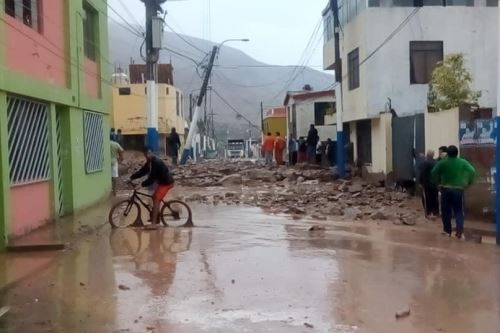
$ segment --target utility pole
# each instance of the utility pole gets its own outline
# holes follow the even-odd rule
[[[156,83],[157,65],[159,58],[159,51],[162,47],[162,42],[163,20],[157,15],[164,12],[160,5],[167,0],[140,0],[145,4],[146,14],[146,37],[145,41],[146,47],[147,79],[147,144],[153,152],[158,153],[159,149],[158,122],[158,103]]]
[[[205,74],[204,80],[198,98],[195,109],[194,114],[190,127],[189,132],[181,159],[181,164],[185,164],[187,161],[191,153],[192,143],[194,138],[197,133],[197,124],[201,116],[201,107],[205,98],[209,81],[213,67],[214,62],[218,51],[218,47],[214,45],[211,55]]]
[[[496,153],[495,164],[496,168],[495,187],[496,192],[495,195],[495,209],[496,231],[496,243],[500,246],[500,178],[499,174],[500,168],[500,106],[500,0],[499,2],[499,6],[497,10],[498,14],[497,35],[497,53],[498,57],[497,70],[497,93],[496,122]]]
[[[340,36],[339,32],[340,28],[339,13],[338,0],[330,0],[330,8],[333,14],[334,22],[334,31],[335,53],[335,77],[337,89],[335,90],[336,104],[337,143],[337,170],[340,178],[345,178],[345,146],[343,128],[343,119],[342,115],[343,111],[342,97],[342,62],[340,54]]]
[[[193,113],[193,97],[192,93],[190,93],[189,98],[189,119],[190,123],[192,121]]]
[[[261,125],[262,133],[264,133],[264,111],[263,104],[262,100],[260,104],[261,118]]]

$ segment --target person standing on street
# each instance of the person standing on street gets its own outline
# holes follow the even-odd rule
[[[172,127],[171,132],[167,138],[167,153],[172,159],[172,161],[173,165],[177,165],[178,161],[178,155],[181,144],[180,138],[177,132],[175,127]]]
[[[266,164],[268,166],[272,165],[273,155],[273,153],[275,141],[270,132],[269,131],[265,137],[264,137],[262,145],[262,151],[264,155]]]
[[[274,153],[277,165],[279,166],[284,164],[283,160],[283,156],[284,150],[286,146],[286,142],[284,138],[281,137],[281,133],[280,132],[276,132],[276,134],[274,146]]]
[[[336,159],[336,143],[335,143],[330,139],[332,138],[328,138],[327,141],[326,152],[328,164],[329,167],[333,167],[335,165]]]
[[[300,137],[299,139],[298,146],[298,163],[305,163],[307,160],[307,145],[306,141],[304,137]]]
[[[447,157],[447,153],[448,147],[446,146],[443,146],[439,147],[438,153],[439,155],[437,160],[438,162]]]
[[[111,128],[110,131],[110,139],[111,141],[115,141],[116,143],[117,139],[117,135],[115,129],[116,128]]]
[[[434,159],[434,151],[429,150],[426,155],[425,159],[419,166],[419,183],[422,188],[422,200],[425,212],[425,217],[430,218],[439,216],[439,194],[437,186],[433,183],[431,174],[436,162]]]
[[[311,123],[307,138],[307,157],[310,163],[314,164],[316,160],[316,155],[317,145],[319,141],[319,137],[318,132],[313,123],[312,125]]]
[[[288,142],[289,160],[289,165],[292,166],[296,165],[297,164],[298,156],[298,147],[297,142],[293,136],[294,135],[290,135],[289,138]]]
[[[123,136],[122,131],[121,129],[118,129],[116,135],[116,142],[118,142],[120,146],[124,146],[123,140]]]
[[[438,162],[432,170],[431,174],[433,183],[441,187],[441,201],[442,211],[443,233],[451,237],[452,231],[452,213],[456,218],[456,236],[459,240],[463,238],[464,224],[464,190],[473,183],[476,173],[475,169],[470,163],[463,159],[458,157],[458,148],[452,145],[447,148],[447,157]]]
[[[119,163],[123,161],[123,154],[124,150],[119,143],[113,140],[111,142],[110,140],[111,158],[111,166],[112,186],[112,190],[113,196],[116,196],[117,192],[116,187],[117,180],[119,177]]]

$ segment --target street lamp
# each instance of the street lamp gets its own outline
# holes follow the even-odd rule
[[[248,42],[251,40],[247,38],[242,38],[244,39],[229,39],[225,40],[219,44],[218,49],[219,47],[219,51],[220,49],[223,45],[224,44],[228,42]]]

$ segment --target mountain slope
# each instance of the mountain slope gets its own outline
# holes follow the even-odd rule
[[[260,127],[260,101],[269,106],[282,105],[287,90],[299,90],[306,84],[310,84],[314,89],[319,90],[330,85],[333,81],[333,76],[306,67],[278,66],[272,66],[259,62],[241,51],[225,45],[221,50],[214,69],[211,84],[214,89],[242,114]],[[109,27],[110,45],[110,60],[125,69],[132,59],[137,63],[143,63],[139,51],[142,40],[134,36],[120,26],[110,23]],[[161,63],[167,63],[172,62],[174,69],[174,83],[188,96],[190,92],[200,88],[201,80],[196,72],[195,62],[164,49],[161,54]],[[164,45],[172,50],[193,59],[198,63],[207,55],[215,44],[209,41],[165,32]],[[212,93],[212,106],[219,129],[226,128],[228,124],[236,132],[248,127],[248,122],[238,119],[235,112],[222,102],[218,96]],[[234,128],[238,122],[241,126]],[[200,75],[203,70],[199,69]]]

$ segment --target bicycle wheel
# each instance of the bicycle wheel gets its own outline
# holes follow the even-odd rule
[[[193,226],[192,217],[192,212],[189,206],[185,203],[181,201],[175,200],[164,202],[164,204],[160,212],[161,222],[166,226],[178,227],[182,226],[185,227],[189,227]]]
[[[113,228],[122,228],[127,227],[136,222],[140,220],[140,209],[139,205],[135,202],[130,200],[124,200],[114,205],[110,211],[109,216],[109,222]]]

